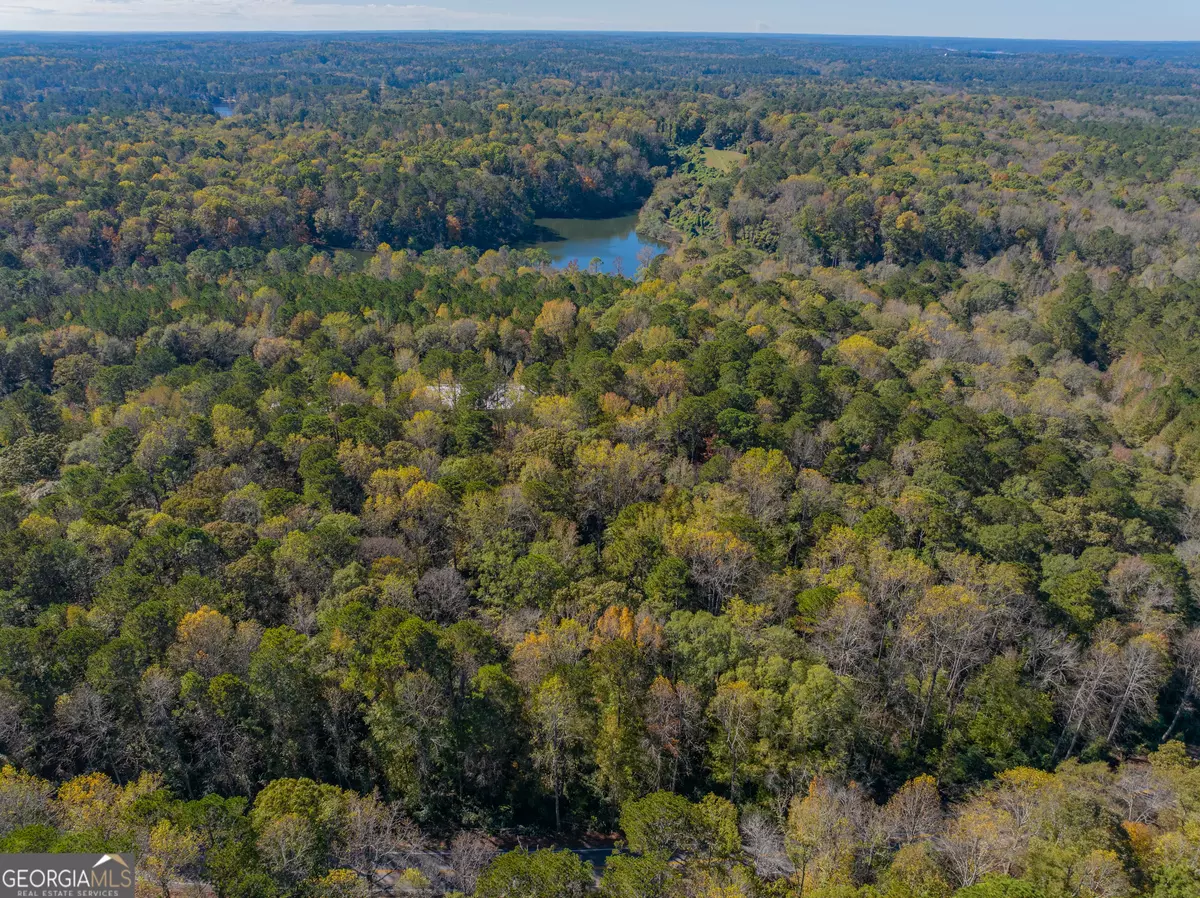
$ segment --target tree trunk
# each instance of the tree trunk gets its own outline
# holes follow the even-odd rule
[[[1193,690],[1193,685],[1190,681],[1173,717],[1171,724],[1165,732],[1160,741],[1164,743],[1168,740],[1175,729],[1181,717],[1184,708],[1188,706]]]
[[[561,831],[560,808],[560,785],[556,783],[554,791],[554,802],[555,816],[556,832]]]

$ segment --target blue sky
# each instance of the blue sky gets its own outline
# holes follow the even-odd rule
[[[1200,0],[1090,0],[1012,0],[1002,3],[980,3],[969,0],[731,0],[473,0],[429,0],[429,4],[366,2],[362,0],[0,0],[0,29],[78,31],[473,29],[623,30],[1010,37],[1121,40],[1200,40]]]

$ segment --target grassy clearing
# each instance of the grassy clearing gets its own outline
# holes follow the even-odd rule
[[[727,173],[737,168],[746,157],[745,153],[729,150],[723,150],[707,147],[701,151],[701,158],[705,165]]]

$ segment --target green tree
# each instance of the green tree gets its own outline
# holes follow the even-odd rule
[[[592,885],[591,866],[569,851],[538,850],[533,852],[518,849],[498,856],[480,876],[475,891],[476,898],[578,898],[588,892]]]

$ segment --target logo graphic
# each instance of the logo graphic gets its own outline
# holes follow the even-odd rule
[[[0,898],[134,898],[134,860],[132,854],[0,854]]]

